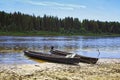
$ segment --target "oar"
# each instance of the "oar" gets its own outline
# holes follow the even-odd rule
[[[99,53],[98,56],[99,58],[100,53],[99,49],[97,49]]]

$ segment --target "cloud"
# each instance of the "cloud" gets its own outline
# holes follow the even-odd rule
[[[70,4],[66,4],[55,2],[48,2],[44,1],[40,2],[36,1],[28,0],[25,2],[33,5],[40,6],[53,7],[60,9],[64,9],[69,10],[79,9],[82,8],[82,9],[87,7],[84,5]]]
[[[32,1],[27,1],[27,3],[29,3],[33,5],[43,6],[47,6],[47,4],[45,3]]]

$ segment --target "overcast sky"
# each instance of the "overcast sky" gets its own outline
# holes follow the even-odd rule
[[[120,23],[120,0],[0,0],[0,11],[11,12],[15,12],[16,10],[16,12],[20,11],[22,13],[30,14],[30,15],[43,16],[44,14],[54,16],[58,16],[60,18],[69,17],[67,16],[79,18],[80,20],[87,19],[93,20],[108,21],[119,21]]]

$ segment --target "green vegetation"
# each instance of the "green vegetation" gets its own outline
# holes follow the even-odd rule
[[[88,33],[82,33],[84,34],[79,33],[69,34],[68,32],[68,34],[57,32],[43,31],[35,31],[37,32],[33,31],[35,32],[29,31],[30,32],[26,31],[28,32],[0,32],[0,36],[80,36],[78,35],[87,36],[120,36],[120,34],[108,34],[104,33],[100,34]]]
[[[21,12],[10,13],[6,13],[3,11],[1,12],[0,13],[0,35],[18,35],[22,36],[33,35],[41,35],[45,36],[54,35],[58,36],[59,35],[109,35],[119,35],[120,33],[120,23],[118,22],[106,22],[90,20],[84,19],[86,20],[81,21],[77,18],[69,17],[67,17],[63,19],[59,19],[58,17],[48,16],[44,15],[43,17],[37,16],[33,16],[25,14],[19,13]]]
[[[58,36],[62,35],[60,36],[64,35],[66,35],[58,32],[54,32],[44,31],[27,31],[25,32],[0,32],[0,36]],[[68,35],[70,35],[69,33]]]

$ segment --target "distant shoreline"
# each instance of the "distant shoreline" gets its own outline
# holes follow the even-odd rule
[[[97,33],[98,34],[92,33],[84,33],[86,34],[76,33],[70,34],[57,32],[43,31],[33,31],[19,32],[1,32],[0,30],[0,36],[120,36],[120,34],[111,34],[107,33],[109,34],[105,33],[101,33],[99,34]]]

